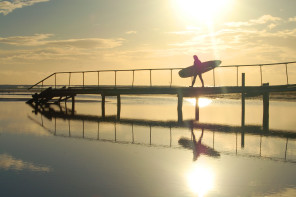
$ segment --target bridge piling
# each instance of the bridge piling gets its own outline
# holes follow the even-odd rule
[[[241,113],[242,113],[241,116],[241,126],[244,127],[245,125],[245,89],[244,91],[245,85],[245,73],[242,73],[242,91],[241,100],[242,106],[241,110],[242,108]]]
[[[120,95],[117,95],[117,119],[120,120],[121,106],[121,99]]]
[[[269,129],[269,92],[264,92],[263,95],[263,129],[264,131],[268,131]],[[267,83],[263,84],[264,87],[268,87],[269,85],[269,83]]]
[[[183,102],[183,97],[182,93],[178,93],[178,105],[177,109],[178,113],[178,122],[182,122],[183,120],[182,108]]]
[[[101,107],[102,109],[102,117],[105,118],[105,95],[101,95],[102,99]]]
[[[196,101],[195,110],[195,120],[199,121],[199,108],[198,101],[199,97],[196,97]]]
[[[72,113],[71,111],[72,115],[74,115],[75,111],[75,96],[72,96]]]

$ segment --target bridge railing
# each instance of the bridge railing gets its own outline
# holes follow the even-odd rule
[[[131,84],[128,86],[135,87],[135,73],[142,71],[149,71],[149,86],[152,87],[153,85],[152,78],[153,72],[160,71],[169,71],[170,75],[169,87],[172,87],[173,81],[173,71],[178,71],[184,68],[152,68],[150,69],[140,69],[118,70],[106,70],[84,71],[62,72],[55,72],[28,88],[28,90],[35,88],[42,89],[47,86],[55,88],[66,86],[67,87],[76,87],[78,86],[83,88],[86,86],[85,81],[85,74],[90,73],[95,73],[96,75],[97,84],[92,84],[98,87],[102,86],[100,83],[100,78],[102,74],[107,73],[114,73],[114,83],[112,86],[116,87],[120,85],[117,83],[117,78],[118,73],[131,72],[132,74]],[[289,75],[288,64],[296,64],[296,61],[292,62],[284,62],[268,64],[264,64],[242,65],[233,65],[223,66],[217,67],[212,70],[212,74],[213,86],[216,87],[216,81],[215,70],[219,69],[234,68],[236,69],[236,86],[239,86],[239,69],[243,67],[260,68],[260,78],[261,86],[263,83],[263,74],[262,67],[270,66],[275,65],[285,65],[285,72],[286,84],[289,85]],[[81,74],[81,84],[77,84],[75,85],[71,83],[71,76],[74,74]],[[64,75],[64,79],[68,78],[67,83],[64,82],[63,84],[57,82],[57,75]],[[52,84],[46,86],[45,83],[50,80],[53,80]]]

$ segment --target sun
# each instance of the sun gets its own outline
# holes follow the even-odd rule
[[[194,165],[187,174],[187,182],[190,189],[193,193],[198,194],[199,197],[203,197],[205,195],[211,190],[214,188],[215,179],[215,175],[213,170],[211,168],[200,165]]]
[[[173,0],[176,7],[180,12],[183,16],[192,20],[196,20],[200,22],[203,22],[207,24],[211,22],[216,17],[223,12],[226,8],[226,7],[230,6],[232,0]]]

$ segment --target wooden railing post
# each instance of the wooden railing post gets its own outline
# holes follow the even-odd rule
[[[287,86],[289,84],[288,75],[288,68],[286,63],[285,65],[286,70],[286,74]]]
[[[215,67],[213,70],[213,84],[215,88]]]
[[[237,87],[238,85],[238,80],[239,82],[238,77],[238,69],[239,67],[237,65],[236,69],[237,67]]]
[[[150,86],[152,86],[152,69],[150,69]]]
[[[260,64],[260,73],[261,85],[263,84],[262,70],[262,66]]]
[[[98,88],[100,85],[100,71],[98,71]]]
[[[132,87],[134,87],[134,80],[135,74],[135,70],[133,70],[133,74],[132,83]]]
[[[82,72],[83,76],[83,89],[84,87],[84,79],[85,81],[84,76],[84,72]]]
[[[56,72],[54,76],[55,76],[55,90],[56,88],[56,84],[57,86],[56,81],[57,83],[56,76]]]
[[[171,74],[170,87],[172,87],[173,76],[172,75],[173,69],[169,70],[172,72],[170,72]]]
[[[115,79],[114,77],[115,83],[115,89],[117,85],[116,79],[117,81],[117,71],[113,71],[115,72],[115,77],[114,75]]]
[[[71,84],[71,72],[69,72],[69,88]]]

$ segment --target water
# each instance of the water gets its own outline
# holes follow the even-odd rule
[[[122,97],[120,122],[117,118],[116,97],[106,97],[106,118],[101,118],[101,97],[86,95],[78,97],[75,108],[75,116],[71,112],[71,102],[63,103],[61,108],[57,106],[36,110],[24,102],[31,95],[1,93],[0,100],[0,196],[94,196],[98,197],[115,196],[296,196],[296,120],[296,101],[274,100],[270,102],[270,131],[262,131],[262,100],[246,100],[246,129],[241,129],[240,100],[222,98],[216,99],[204,99],[200,101],[200,122],[194,121],[194,100],[185,100],[183,107],[183,122],[178,122],[177,97]]]

